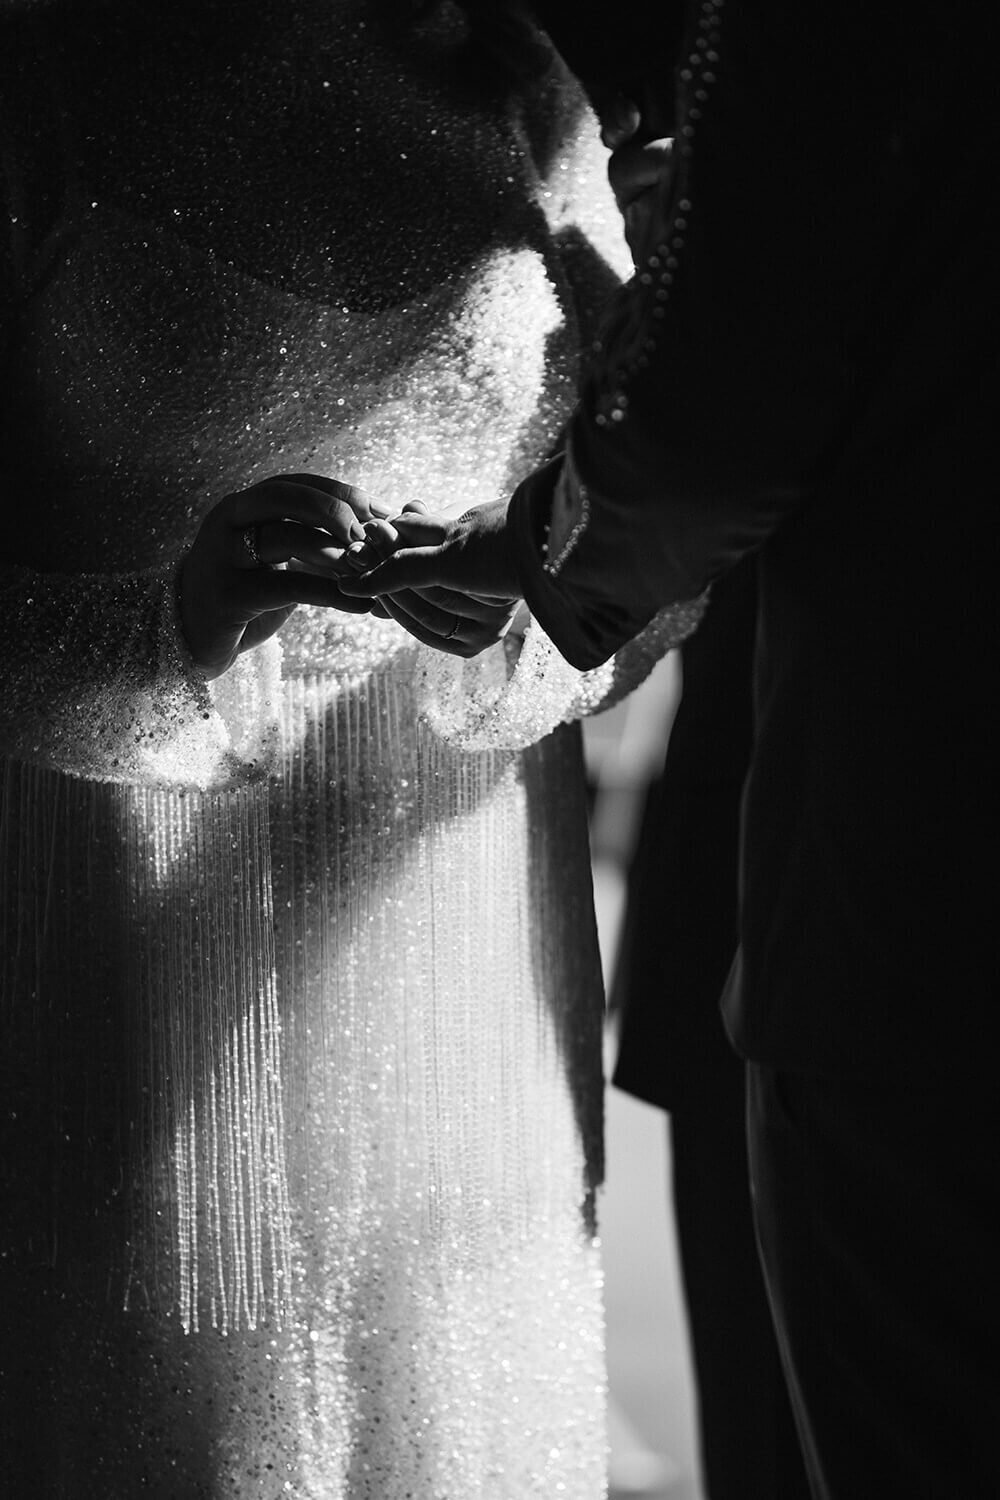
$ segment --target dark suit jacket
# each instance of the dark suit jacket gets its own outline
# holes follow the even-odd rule
[[[612,993],[612,1005],[619,1014],[619,1053],[613,1081],[619,1087],[662,1108],[675,1109],[706,1094],[706,1085],[717,1075],[723,1088],[733,1084],[735,1057],[724,1032],[719,1003],[738,942],[739,827],[742,792],[752,749],[752,665],[756,603],[756,559],[748,557],[717,582],[701,627],[683,644],[683,695],[672,725],[663,771],[650,790],[630,874],[628,903]]]
[[[996,983],[993,911],[995,718],[996,436],[1000,408],[994,15],[968,3],[805,6],[798,0],[733,0],[714,16],[711,67],[690,34],[678,79],[679,139],[693,148],[672,188],[671,283],[663,301],[663,259],[622,293],[569,435],[570,493],[581,534],[556,577],[545,570],[541,543],[560,463],[532,476],[513,497],[509,522],[528,604],[567,657],[584,668],[604,659],[663,605],[695,595],[748,551],[759,551],[760,609],[755,682],[757,741],[744,806],[740,980],[727,999],[728,1026],[744,1054],[778,1066],[846,1073],[995,1066],[982,1041]],[[607,418],[617,394],[627,398],[622,419]]]

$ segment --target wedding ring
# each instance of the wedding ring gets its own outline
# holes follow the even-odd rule
[[[454,624],[447,634],[442,638],[445,640],[451,640],[457,635],[461,621],[461,617],[456,614],[454,620]]]
[[[244,528],[242,532],[242,541],[248,555],[254,567],[259,569],[262,565],[258,550],[258,526],[254,524]]]

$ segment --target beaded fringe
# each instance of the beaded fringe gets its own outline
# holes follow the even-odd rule
[[[308,1215],[318,1213],[345,1244],[378,1207],[391,1217],[395,1233],[437,1246],[454,1271],[478,1258],[499,1233],[519,1239],[532,1233],[523,1141],[538,1127],[531,1154],[542,1161],[549,1116],[564,1114],[562,1065],[551,1044],[551,1023],[544,1011],[526,1018],[522,997],[536,987],[521,935],[530,930],[530,888],[523,837],[523,796],[513,752],[457,753],[414,721],[413,697],[389,669],[343,694],[323,675],[286,683],[284,793],[275,801],[276,898],[281,910],[279,972],[296,1002],[285,1040],[289,1117],[309,1124],[290,1141],[292,1176]],[[552,1098],[543,1110],[527,1107],[523,1094],[526,1059],[545,1071]]]
[[[216,794],[123,788],[127,891],[138,939],[132,953],[138,1036],[151,1082],[138,1126],[144,1144],[168,1141],[173,1180],[165,1195],[173,1221],[175,1299],[185,1331],[198,1329],[203,1277],[210,1322],[224,1332],[258,1325],[269,1312],[279,1321],[290,1283],[289,1205],[285,1160],[279,1018],[276,993],[267,787],[261,784]]]
[[[210,1324],[225,1332],[287,1320],[293,1265],[309,1279],[346,1275],[351,1248],[363,1242],[370,1264],[395,1262],[402,1243],[432,1245],[451,1276],[480,1265],[501,1244],[528,1244],[555,1203],[592,1234],[594,1188],[600,1177],[600,980],[588,886],[586,834],[582,776],[543,774],[543,751],[458,751],[417,722],[411,684],[388,668],[346,689],[328,674],[285,683],[280,771],[274,783],[209,794],[100,784],[11,763],[0,855],[13,880],[7,894],[5,1046],[14,1102],[0,1165],[14,1164],[14,1199],[25,1204],[22,1240],[37,1252],[39,1222],[49,1223],[46,1257],[107,1270],[109,1296],[178,1317],[186,1331]],[[327,1271],[310,1270],[312,1256],[331,1257]],[[39,1213],[39,1182],[52,1202]]]
[[[7,763],[0,833],[5,1124],[4,1156],[14,1201],[36,1205],[9,1254],[52,1265],[98,1258],[107,1270],[110,1295],[176,1312],[187,1332],[206,1320],[224,1332],[281,1319],[290,1286],[290,1235],[270,881],[267,786],[218,793],[180,792],[93,783],[28,765]]]

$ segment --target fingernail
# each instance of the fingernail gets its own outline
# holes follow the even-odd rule
[[[349,535],[359,541],[363,541],[365,537],[365,530],[363,525],[355,518],[351,523],[349,530]]]

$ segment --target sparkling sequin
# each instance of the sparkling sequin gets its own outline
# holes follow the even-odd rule
[[[473,664],[433,655],[378,619],[299,610],[280,635],[206,690],[187,663],[175,616],[174,565],[210,504],[271,472],[312,470],[339,475],[392,500],[494,500],[549,451],[574,399],[577,293],[596,305],[621,242],[591,119],[539,155],[522,107],[474,106],[447,78],[459,13],[442,7],[408,48],[385,40],[376,6],[261,6],[252,19],[269,30],[266,59],[214,38],[212,86],[155,99],[153,144],[118,123],[112,150],[83,163],[84,179],[123,152],[128,178],[71,186],[61,259],[20,315],[21,382],[12,429],[48,505],[43,572],[5,572],[3,605],[18,648],[3,661],[4,1210],[2,1255],[9,1361],[40,1438],[20,1492],[286,1497],[344,1500],[495,1500],[604,1494],[602,1322],[594,1201],[601,1174],[601,1003],[578,733],[568,726],[522,747],[602,699],[532,629],[510,679],[503,648]],[[102,64],[85,33],[78,78],[65,58],[68,114],[91,95],[109,111],[131,79]],[[567,228],[602,255],[563,255]],[[546,110],[580,113],[548,83]]]
[[[695,600],[664,608],[639,635],[602,666],[582,673],[569,666],[537,622],[529,619],[513,671],[505,671],[493,652],[466,664],[442,655],[425,658],[421,668],[419,699],[421,717],[442,737],[465,750],[485,750],[497,746],[527,746],[541,739],[556,727],[612,706],[644,680],[658,660],[697,628],[708,602],[708,592]]]

